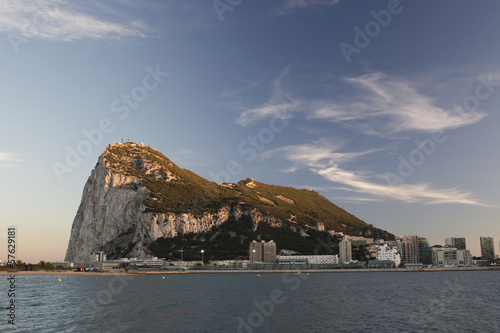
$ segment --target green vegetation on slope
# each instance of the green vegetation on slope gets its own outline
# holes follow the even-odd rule
[[[254,232],[252,218],[243,214],[237,222],[234,217],[230,217],[227,222],[205,233],[199,234],[190,233],[171,238],[160,238],[151,244],[148,248],[154,255],[169,260],[178,260],[182,257],[180,252],[182,248],[184,260],[200,260],[202,248],[205,252],[205,260],[211,260],[248,259],[249,243],[254,240],[274,241],[277,245],[277,252],[283,249],[305,254],[337,254],[339,239],[326,232],[320,232],[313,229],[302,229],[304,236],[288,227],[273,227],[266,223],[261,223]]]
[[[249,260],[249,243],[254,240],[259,241],[263,240],[268,241],[273,240],[276,244],[278,255],[282,249],[298,253],[312,255],[339,254],[340,237],[332,236],[327,232],[323,232],[308,228],[299,228],[295,230],[288,226],[274,227],[266,223],[260,223],[254,232],[253,227],[253,222],[249,215],[242,215],[237,222],[234,217],[230,217],[227,222],[205,233],[199,234],[190,233],[171,238],[159,238],[147,247],[155,256],[173,261],[181,259],[181,251],[183,260],[189,261],[202,259],[201,251],[203,248],[205,261],[214,260]],[[353,247],[353,260],[366,260],[371,257],[365,246]]]
[[[150,212],[167,213],[185,213],[202,214],[206,212],[215,213],[221,208],[239,206],[243,208],[255,208],[265,215],[270,215],[284,222],[288,221],[293,225],[315,227],[319,223],[323,223],[326,229],[345,232],[352,235],[364,235],[377,238],[392,239],[394,236],[382,230],[375,228],[335,205],[315,191],[281,186],[269,185],[249,179],[243,180],[235,184],[228,184],[220,185],[209,181],[188,170],[180,168],[158,151],[146,146],[127,143],[108,146],[104,154],[104,159],[108,168],[115,172],[139,178],[143,184],[150,192],[150,197],[146,199],[145,204]]]

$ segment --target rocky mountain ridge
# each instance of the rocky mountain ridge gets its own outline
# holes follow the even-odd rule
[[[188,170],[180,168],[155,149],[133,143],[110,144],[99,159],[84,188],[82,200],[74,220],[65,260],[76,262],[87,262],[90,252],[103,251],[111,258],[129,257],[146,258],[153,254],[150,248],[157,240],[171,238],[189,234],[203,234],[232,220],[236,223],[244,218],[250,222],[254,232],[262,222],[271,227],[290,228],[297,232],[323,224],[327,230],[343,231],[348,234],[387,238],[394,237],[385,231],[374,228],[330,202],[316,192],[310,190],[268,185],[249,179],[233,184],[219,184],[211,182]],[[249,241],[242,238],[241,243]]]

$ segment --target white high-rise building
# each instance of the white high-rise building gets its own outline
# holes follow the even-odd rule
[[[376,259],[379,260],[389,260],[394,262],[395,264],[395,268],[399,266],[401,262],[401,256],[396,247],[389,246],[388,244],[384,244],[382,245],[378,245],[377,248],[377,252]]]

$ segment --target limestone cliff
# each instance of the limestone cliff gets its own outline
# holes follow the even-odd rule
[[[103,250],[110,258],[129,257],[145,258],[152,256],[146,247],[160,237],[172,237],[186,233],[201,233],[225,222],[231,215],[237,219],[244,215],[250,215],[256,225],[262,221],[278,226],[280,222],[271,217],[264,216],[256,209],[243,209],[239,207],[224,206],[212,213],[182,213],[158,212],[145,205],[146,199],[158,200],[140,177],[132,176],[133,171],[138,171],[147,175],[152,175],[158,181],[174,182],[180,178],[158,163],[136,154],[142,154],[145,149],[156,153],[154,149],[140,145],[127,143],[108,146],[107,150],[99,159],[84,188],[82,200],[73,223],[65,261],[86,262],[91,252]],[[115,163],[118,155],[113,148],[124,148],[132,154],[119,156],[119,163]],[[128,164],[138,168],[138,170],[130,170]]]
[[[170,238],[189,233],[202,234],[229,221],[239,221],[244,217],[251,220],[251,229],[256,230],[260,223],[274,227],[287,226],[301,233],[300,228],[314,228],[319,224],[324,225],[327,230],[334,230],[352,234],[390,239],[392,235],[382,230],[376,229],[336,206],[314,191],[268,185],[248,179],[237,184],[216,184],[177,166],[158,151],[147,146],[130,143],[119,143],[108,146],[92,172],[84,188],[82,199],[74,220],[65,260],[76,262],[87,262],[90,252],[103,251],[111,258],[129,257],[146,258],[152,255],[148,247],[159,238]]]

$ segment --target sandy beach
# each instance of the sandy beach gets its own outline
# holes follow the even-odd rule
[[[388,272],[401,273],[410,272],[410,270],[402,269],[389,269],[385,268],[373,269],[368,269],[363,268],[359,269],[318,269],[296,270],[201,270],[179,271],[164,271],[142,272],[143,273],[133,272],[128,273],[122,272],[85,272],[63,271],[18,271],[16,272],[0,271],[0,276],[7,276],[12,275],[21,276],[44,275],[63,276],[63,275],[86,276],[109,276],[132,275],[146,275],[189,274],[204,274],[209,273],[214,274],[241,273],[239,274],[248,273],[264,274],[271,273],[294,273],[298,272],[317,273],[352,273],[356,272],[360,273],[379,272]],[[418,272],[462,271],[500,271],[500,267],[496,266],[491,267],[473,267],[437,268],[425,268]]]
[[[8,276],[12,275],[21,276],[46,275],[61,276],[65,275],[88,276],[97,276],[101,275],[104,276],[123,275],[127,275],[127,273],[113,272],[85,272],[63,271],[18,271],[16,272],[0,271],[0,276]]]

